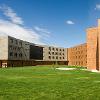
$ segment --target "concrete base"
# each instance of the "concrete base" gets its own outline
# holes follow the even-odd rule
[[[96,70],[91,70],[91,72],[93,72],[100,73],[100,71]]]

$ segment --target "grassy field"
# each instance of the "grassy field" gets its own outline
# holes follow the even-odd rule
[[[0,71],[0,100],[100,100],[100,73],[93,73],[88,71],[78,70],[80,69],[76,70],[69,71],[55,70],[54,68],[50,66],[39,66],[37,67],[25,67],[7,68],[1,68]]]

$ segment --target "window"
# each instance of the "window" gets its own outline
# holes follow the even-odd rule
[[[52,50],[55,50],[53,47]]]
[[[19,57],[22,57],[22,53],[21,54],[20,52]]]
[[[50,51],[49,54],[51,55]]]
[[[10,39],[10,43],[13,43],[13,39]]]
[[[20,46],[22,46],[22,42],[21,41],[19,42]]]
[[[17,50],[17,47],[14,47],[15,50]]]
[[[10,56],[13,56],[13,52],[10,52]]]
[[[54,54],[54,52],[51,53]]]
[[[15,53],[14,56],[17,57],[17,53]]]
[[[58,56],[56,56],[56,59],[58,59]]]
[[[58,55],[57,51],[56,53],[55,51],[55,55]]]
[[[80,63],[83,65],[83,62]]]
[[[12,46],[10,44],[9,49],[12,50]]]
[[[50,52],[51,51],[51,47],[49,47]]]
[[[19,41],[15,40],[15,43],[18,44],[18,42]]]
[[[61,53],[58,54],[61,55]]]
[[[56,48],[56,51],[58,51],[58,48]]]
[[[56,58],[54,57],[53,55],[52,59]]]
[[[19,52],[21,48],[19,47],[17,49]]]
[[[60,59],[62,58],[60,57],[59,57]]]
[[[51,59],[51,56],[49,56],[49,59]]]

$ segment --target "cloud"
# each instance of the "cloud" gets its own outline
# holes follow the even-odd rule
[[[100,10],[100,4],[96,4],[95,10]]]
[[[41,36],[50,37],[51,33],[51,32],[46,29],[38,27],[39,26],[35,26],[34,28],[37,32],[41,34]]]
[[[69,20],[67,20],[66,23],[71,25],[75,24],[73,21]]]
[[[0,6],[0,8],[4,13],[4,15],[8,17],[13,23],[17,24],[21,24],[22,26],[23,22],[23,21],[21,17],[17,16],[17,15],[14,11],[14,10],[9,7],[5,5],[1,5],[3,6]]]
[[[16,38],[26,41],[38,44],[41,44],[40,38],[42,37],[39,35],[32,29],[20,26],[16,24],[9,22],[11,21],[0,20],[0,34],[2,34],[2,33]]]
[[[19,39],[33,43],[39,44],[43,44],[45,43],[41,40],[45,38],[45,36],[43,36],[34,30],[34,29],[27,27],[23,24],[25,22],[21,20],[23,19],[19,17],[18,17],[16,13],[11,8],[6,6],[1,6],[3,7],[0,7],[1,10],[2,8],[2,10],[4,14],[7,18],[10,18],[10,20],[4,18],[0,19],[0,35],[6,35],[14,37],[18,39]]]

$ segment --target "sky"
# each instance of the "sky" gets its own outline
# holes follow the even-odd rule
[[[80,44],[85,43],[86,41],[86,29],[97,25],[97,19],[100,18],[100,0],[0,0],[0,35],[9,35],[13,37],[34,43],[39,44],[56,46],[61,47],[65,47],[65,48],[74,46]]]

